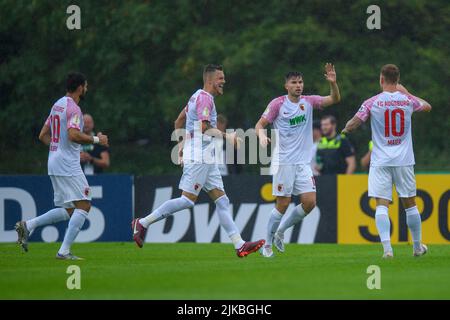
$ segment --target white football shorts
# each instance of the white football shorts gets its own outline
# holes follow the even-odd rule
[[[414,166],[404,166],[390,167],[386,166],[378,167],[370,167],[369,171],[368,186],[368,196],[373,197],[386,199],[392,201],[392,187],[394,184],[399,197],[406,198],[416,196],[416,182],[414,172]]]
[[[309,164],[298,164],[294,165],[273,165],[271,168],[273,176],[273,196],[284,196],[288,197],[292,195],[297,195],[312,192],[316,192],[315,180],[311,168]]]
[[[179,189],[193,194],[198,195],[203,188],[207,192],[217,188],[218,189],[224,191],[224,188],[221,174],[217,164],[211,164],[195,163],[193,164],[184,164],[183,169],[183,174],[180,181],[179,185]]]
[[[50,175],[51,180],[54,192],[54,203],[56,207],[69,208],[74,208],[73,200],[74,201],[86,200],[91,201],[91,190],[84,174],[74,176],[58,176]]]

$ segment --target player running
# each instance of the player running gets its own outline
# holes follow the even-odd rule
[[[18,242],[26,253],[28,249],[28,238],[35,229],[42,226],[52,224],[70,219],[63,242],[56,256],[57,259],[70,260],[83,260],[70,252],[71,246],[82,227],[89,212],[91,199],[90,188],[80,165],[80,144],[100,144],[108,147],[108,137],[100,132],[96,137],[82,133],[83,123],[83,116],[78,104],[87,92],[87,81],[84,75],[80,73],[70,73],[67,78],[67,94],[55,102],[39,136],[40,141],[49,146],[48,171],[54,191],[54,201],[56,208],[49,211],[44,214],[30,220],[17,222],[15,228],[18,234]]]
[[[365,101],[356,114],[346,125],[344,133],[352,132],[371,116],[371,123],[373,147],[370,164],[368,183],[368,196],[376,199],[376,210],[375,217],[376,225],[384,251],[383,258],[393,258],[393,251],[390,240],[390,222],[388,214],[388,207],[392,199],[392,185],[394,184],[405,210],[407,218],[407,225],[411,232],[413,241],[413,256],[423,256],[427,251],[427,247],[421,243],[421,218],[415,202],[416,186],[414,171],[415,162],[411,134],[411,118],[413,112],[425,111],[429,112],[432,106],[423,99],[411,95],[406,88],[399,84],[400,74],[399,68],[391,63],[382,67],[380,75],[380,85],[383,92]]]
[[[133,238],[137,245],[142,249],[148,227],[152,224],[167,217],[176,212],[193,207],[201,190],[205,190],[211,199],[215,202],[220,224],[225,230],[233,243],[238,257],[242,258],[256,251],[264,244],[264,240],[253,242],[246,242],[242,239],[239,231],[232,218],[229,206],[229,199],[225,193],[221,175],[217,163],[214,159],[214,145],[212,136],[223,137],[234,144],[238,142],[236,134],[223,133],[215,127],[217,115],[213,97],[223,94],[223,87],[225,83],[225,77],[222,67],[218,65],[207,65],[204,69],[203,76],[204,88],[196,91],[191,97],[187,105],[182,111],[175,123],[175,129],[180,128],[186,121],[186,141],[182,147],[183,173],[179,186],[182,191],[181,197],[167,201],[146,217],[132,220]]]
[[[255,127],[256,133],[259,138],[261,146],[266,147],[270,140],[266,135],[263,130],[268,124],[272,124],[279,134],[277,143],[271,163],[271,168],[273,175],[273,194],[276,198],[276,205],[271,214],[267,228],[266,245],[262,248],[261,253],[264,257],[273,257],[272,243],[273,241],[279,252],[284,252],[284,234],[285,230],[299,222],[314,209],[316,202],[316,186],[310,164],[313,147],[312,125],[313,121],[313,109],[319,109],[327,107],[340,101],[340,94],[336,79],[336,73],[333,65],[328,62],[325,66],[325,78],[330,84],[330,96],[311,95],[307,96],[302,95],[304,85],[302,73],[296,72],[289,72],[285,77],[285,88],[289,94],[276,98],[271,101]],[[280,222],[290,203],[292,195],[300,195],[300,204],[293,209],[280,226]]]

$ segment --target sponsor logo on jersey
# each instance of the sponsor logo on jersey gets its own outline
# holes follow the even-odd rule
[[[301,116],[297,116],[293,118],[289,119],[289,123],[291,126],[295,126],[303,123],[306,122],[306,116],[304,115],[299,115]]]
[[[208,107],[205,107],[202,113],[203,116],[208,117],[209,117],[209,111]]]

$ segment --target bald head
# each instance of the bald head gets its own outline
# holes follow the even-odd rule
[[[89,134],[93,131],[94,127],[94,121],[91,115],[89,114],[84,114],[83,116],[83,120],[84,124],[83,131],[84,133]]]

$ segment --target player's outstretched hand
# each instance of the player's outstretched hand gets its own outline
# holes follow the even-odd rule
[[[107,135],[103,135],[100,131],[97,135],[97,136],[99,139],[99,143],[100,145],[108,147],[109,146],[108,141],[108,137]]]
[[[326,80],[330,82],[336,82],[336,74],[334,65],[330,63],[326,63],[325,66],[325,73],[324,75]]]

